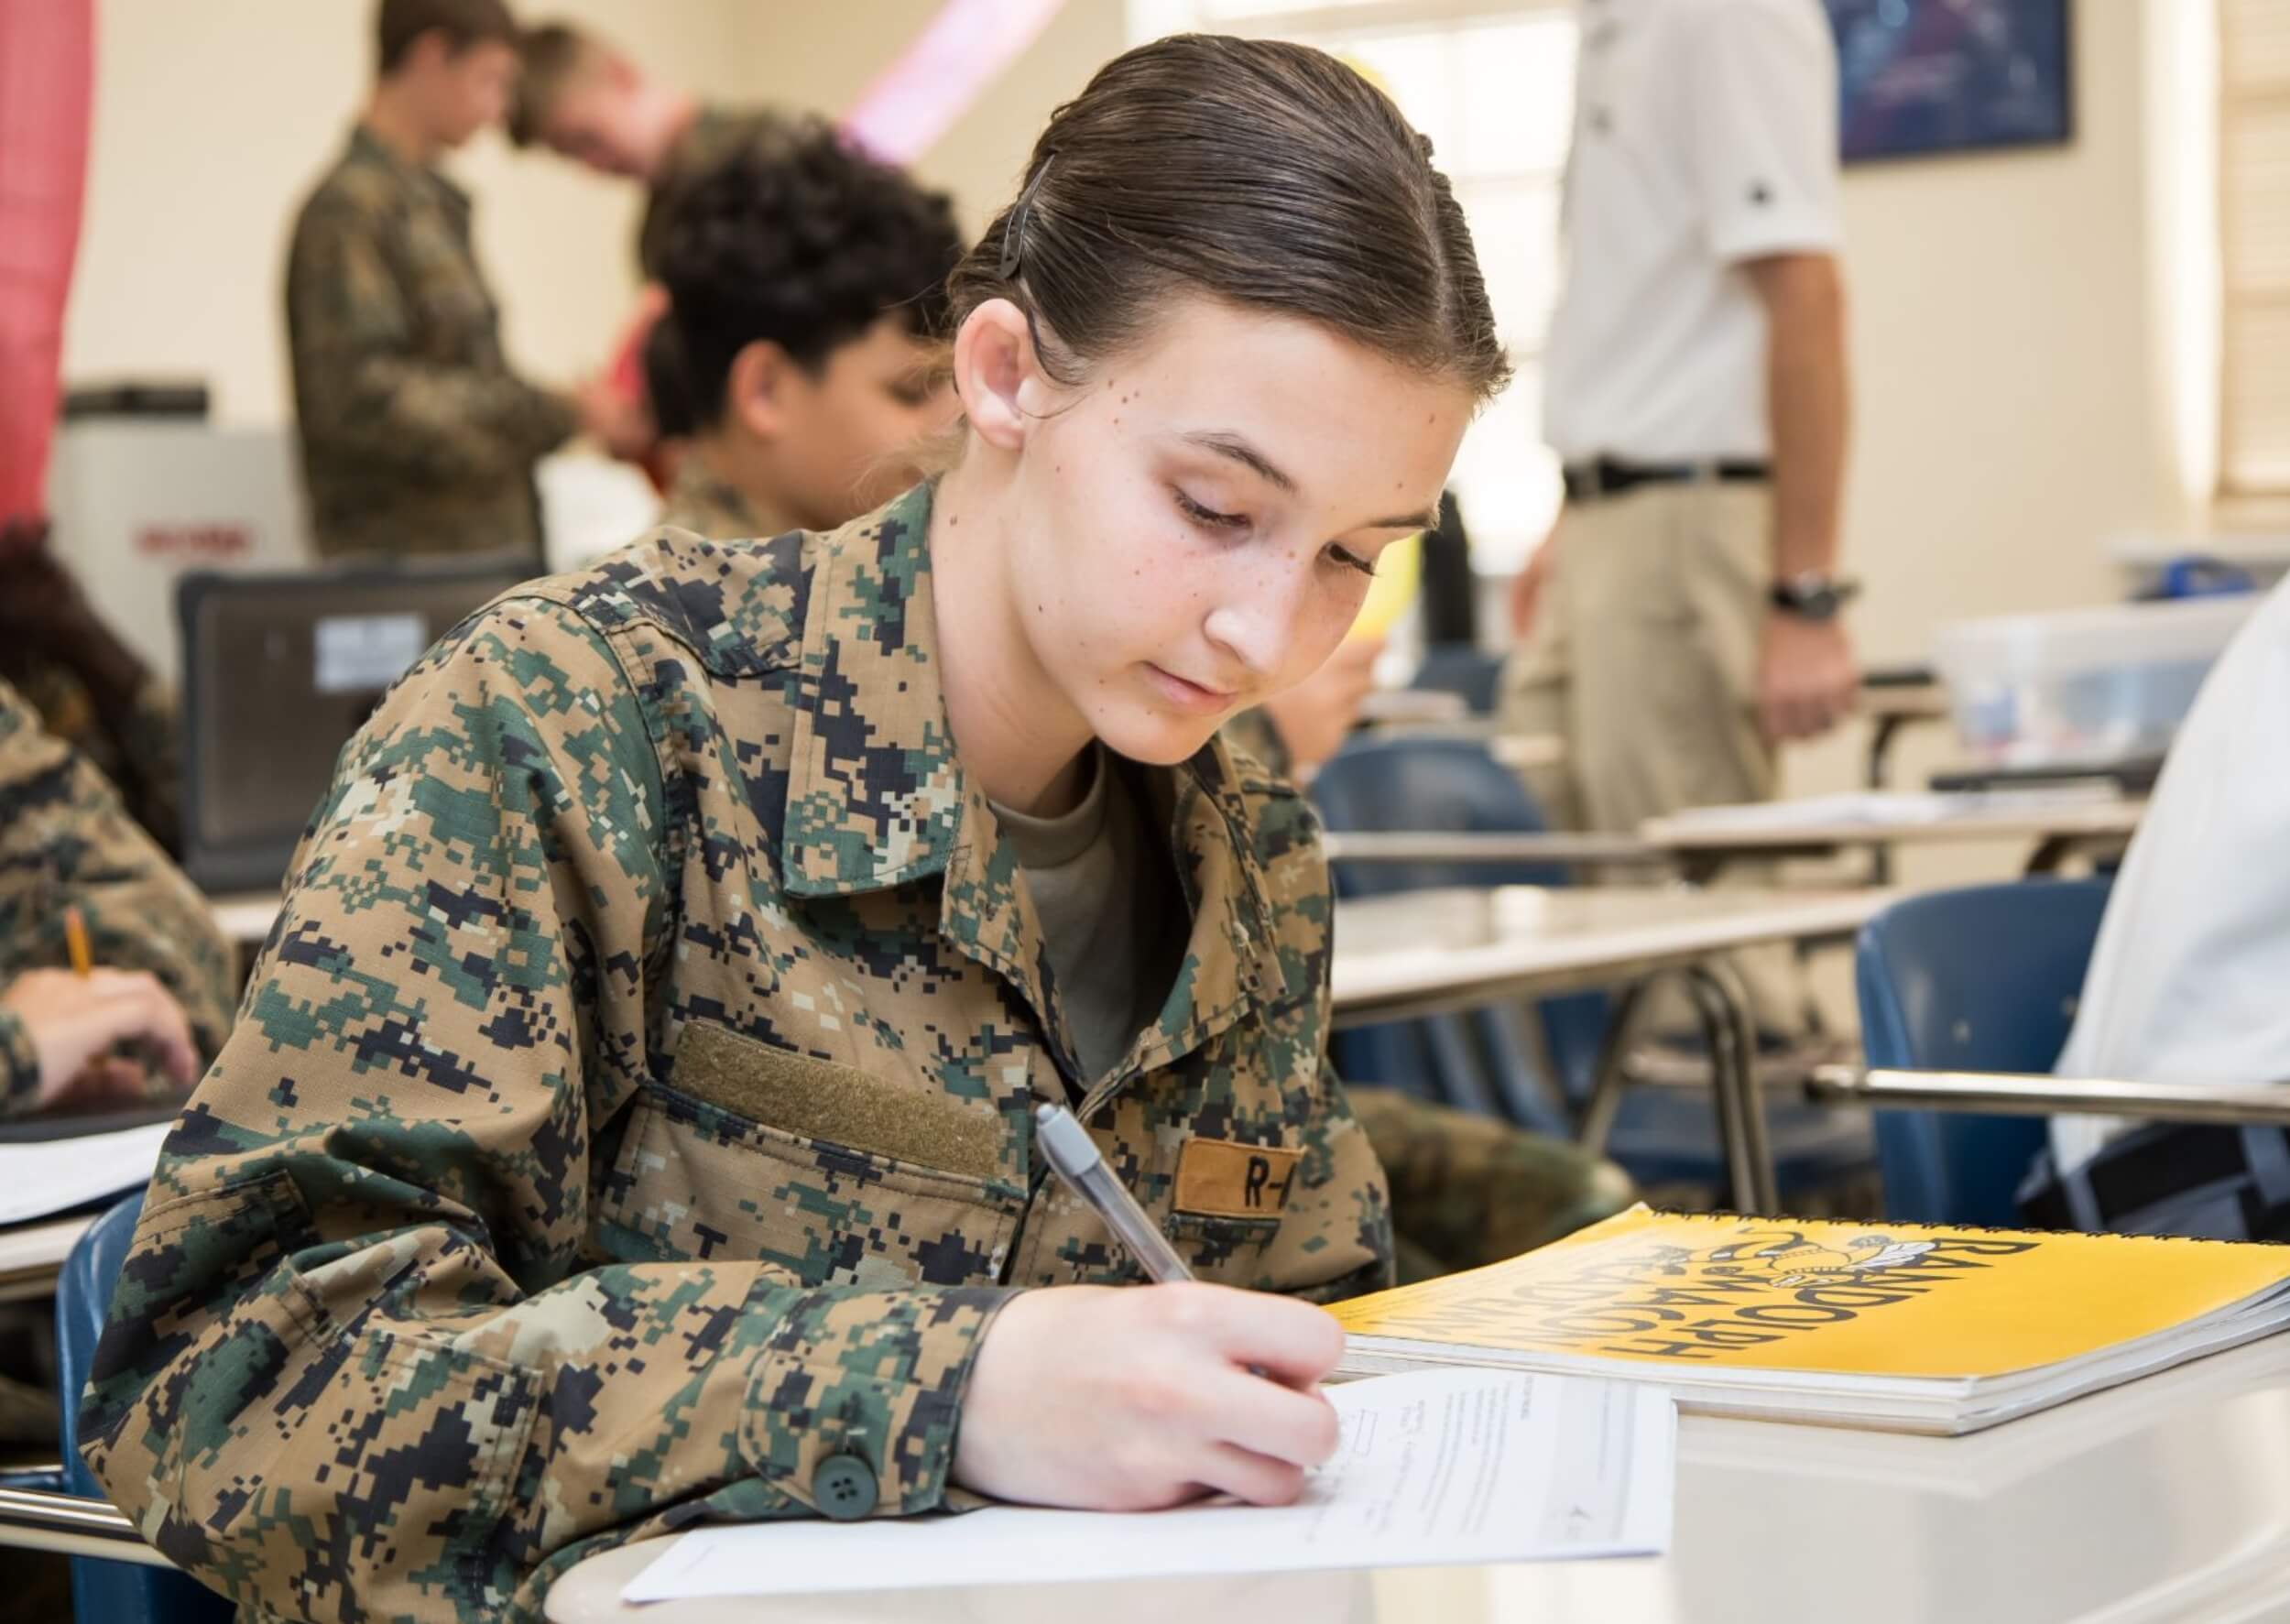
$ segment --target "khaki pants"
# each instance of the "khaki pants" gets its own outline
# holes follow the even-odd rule
[[[1505,668],[1499,710],[1507,730],[1560,736],[1567,746],[1563,762],[1525,775],[1555,826],[1633,834],[1646,820],[1698,806],[1772,800],[1777,785],[1777,761],[1756,725],[1758,659],[1772,575],[1772,500],[1768,485],[1710,482],[1643,485],[1619,496],[1569,506],[1532,628]],[[1804,981],[1787,951],[1761,949],[1733,956],[1765,1030],[1794,1037],[1805,1029]],[[1734,863],[1719,883],[1773,884],[1770,866]],[[1683,1024],[1684,1005],[1665,1006],[1656,1019],[1664,1026]]]

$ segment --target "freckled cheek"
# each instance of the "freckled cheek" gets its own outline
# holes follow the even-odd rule
[[[1294,678],[1300,681],[1324,664],[1344,640],[1357,616],[1359,604],[1351,594],[1340,595],[1316,594],[1305,608],[1300,611],[1291,644]]]

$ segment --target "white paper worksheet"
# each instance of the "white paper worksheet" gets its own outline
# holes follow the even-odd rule
[[[623,1590],[628,1603],[699,1597],[1535,1560],[1662,1553],[1668,1546],[1674,1487],[1675,1414],[1668,1393],[1647,1384],[1456,1368],[1356,1381],[1327,1390],[1342,1422],[1340,1447],[1294,1506],[1265,1509],[1217,1502],[1137,1515],[995,1507],[965,1514],[839,1523],[816,1520],[709,1528],[687,1533]]]
[[[150,1178],[171,1123],[161,1123],[129,1129],[16,1144],[0,1144],[0,1225],[53,1215],[94,1200],[143,1187]]]

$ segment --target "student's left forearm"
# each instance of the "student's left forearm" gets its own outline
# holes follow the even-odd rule
[[[1842,483],[1849,410],[1841,278],[1834,256],[1795,253],[1752,261],[1747,268],[1768,315],[1768,393],[1774,505],[1773,576],[1780,581],[1809,572],[1832,573],[1837,564]]]

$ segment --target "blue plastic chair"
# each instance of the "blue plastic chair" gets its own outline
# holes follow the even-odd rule
[[[1445,643],[1431,645],[1410,684],[1414,689],[1458,694],[1474,714],[1489,715],[1495,710],[1503,657],[1485,652],[1469,643]]]
[[[1331,1052],[1339,1076],[1437,1095],[1457,1106],[1504,1115],[1535,1131],[1572,1138],[1576,1114],[1589,1098],[1612,1009],[1607,993],[1591,991],[1540,1000],[1538,1035],[1519,1006],[1497,1006],[1337,1032]],[[1321,768],[1311,790],[1329,828],[1343,832],[1536,833],[1548,827],[1541,810],[1519,779],[1474,741],[1400,735],[1353,740]],[[1646,1086],[1625,1090],[1605,1151],[1643,1185],[1720,1185],[1726,1180],[1713,1101],[1707,1091]],[[1773,1104],[1766,1111],[1778,1182],[1787,1193],[1817,1188],[1865,1173],[1873,1162],[1869,1139],[1853,1119],[1817,1106]],[[1572,878],[1564,865],[1515,862],[1336,863],[1334,883],[1340,897],[1367,897],[1442,887],[1563,886]]]
[[[56,1305],[60,1385],[64,1400],[61,1439],[66,1492],[100,1499],[106,1498],[80,1455],[76,1440],[76,1413],[92,1368],[96,1344],[140,1214],[143,1199],[139,1192],[109,1209],[80,1237],[66,1259],[58,1285]],[[176,1569],[75,1556],[71,1562],[75,1624],[228,1624],[236,1611],[231,1604]]]
[[[2066,1041],[2110,887],[2104,879],[2037,880],[1969,888],[1919,897],[1887,909],[1862,930],[1857,951],[1856,976],[1867,1063],[1876,1068],[2037,1074],[2050,1071]],[[1906,1222],[2010,1226],[2017,1221],[2016,1190],[2047,1133],[2045,1120],[1928,1111],[1877,1112],[1877,1137],[1887,1216]]]
[[[1543,1133],[1566,1138],[1572,1132],[1562,1075],[1570,1064],[1593,1063],[1607,1011],[1603,994],[1546,1000],[1542,1013],[1551,1064],[1534,1063],[1534,1039],[1517,1007],[1493,1006],[1355,1029],[1336,1034],[1332,1047],[1337,1072],[1346,1078],[1431,1094],[1462,1108],[1503,1116]],[[1401,736],[1356,737],[1320,768],[1311,790],[1327,827],[1343,832],[1535,833],[1547,827],[1539,809],[1515,774],[1493,761],[1483,745],[1465,739]],[[1560,866],[1523,862],[1336,864],[1334,878],[1338,896],[1365,898],[1436,888],[1564,884],[1567,875]]]

